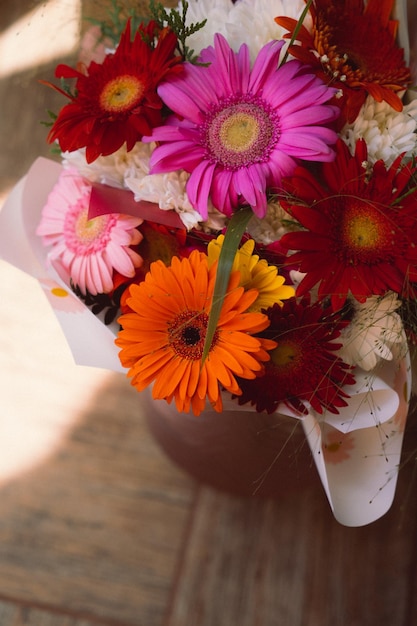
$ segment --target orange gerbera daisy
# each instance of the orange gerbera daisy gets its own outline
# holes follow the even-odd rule
[[[129,368],[128,376],[132,378],[132,384],[140,391],[153,383],[153,399],[165,399],[170,403],[174,398],[178,411],[187,412],[191,409],[198,416],[205,407],[207,397],[216,412],[222,410],[221,387],[238,396],[241,392],[235,378],[252,379],[263,370],[263,362],[269,359],[267,350],[276,346],[275,341],[251,336],[270,325],[267,316],[261,313],[247,313],[248,309],[259,294],[256,290],[244,291],[243,287],[239,287],[240,272],[232,273],[219,320],[207,358],[202,362],[203,351],[216,274],[217,263],[208,268],[207,255],[196,250],[187,258],[174,257],[169,268],[161,260],[153,263],[144,281],[137,285],[131,285],[127,303],[131,311],[118,318],[122,328],[116,341],[121,350],[119,355],[122,365]]]
[[[364,0],[313,0],[310,9],[313,24],[311,33],[303,25],[296,37],[300,45],[291,46],[290,51],[296,58],[315,67],[318,75],[326,82],[331,82],[332,86],[339,88],[343,96],[339,101],[342,111],[341,120],[351,122],[355,119],[368,93],[378,102],[385,101],[397,111],[402,111],[402,103],[396,92],[406,89],[410,82],[410,70],[405,65],[403,49],[397,46],[395,41],[398,22],[390,19],[394,0],[368,0],[365,7]],[[291,32],[286,37],[292,37],[298,21],[291,18],[281,16],[276,18],[277,23]]]

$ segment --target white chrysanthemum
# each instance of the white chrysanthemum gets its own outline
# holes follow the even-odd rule
[[[255,215],[250,218],[247,229],[251,237],[256,241],[265,245],[270,244],[280,239],[283,235],[291,230],[291,217],[282,207],[279,202],[274,202],[270,201],[267,206],[266,216],[260,219]]]
[[[114,187],[127,189],[133,192],[136,201],[144,200],[155,203],[163,210],[175,210],[180,216],[186,228],[190,229],[196,227],[201,218],[191,205],[185,191],[185,187],[189,174],[182,172],[174,172],[163,175],[149,175],[149,162],[155,143],[147,144],[138,142],[132,150],[127,152],[124,146],[110,156],[101,156],[89,165],[86,161],[84,149],[64,153],[64,159],[63,164],[66,169],[76,168],[80,175],[91,182],[97,182]]]
[[[339,352],[340,357],[347,363],[351,365],[356,365],[367,371],[372,370],[381,359],[390,361],[393,357],[391,347],[395,344],[403,341],[403,328],[401,319],[396,310],[400,305],[395,292],[390,292],[383,297],[371,296],[363,303],[359,303],[355,300],[349,301],[354,309],[353,321],[341,332],[341,338],[343,345]]]
[[[230,15],[234,10],[234,5],[232,0],[189,0],[186,21],[187,26],[201,22],[207,18],[205,26],[194,34],[187,38],[187,45],[197,54],[203,49],[214,44],[214,33],[221,33],[227,38],[226,23],[232,19]],[[183,8],[183,3],[179,2],[178,9],[181,15]]]
[[[213,44],[215,33],[220,33],[225,36],[233,50],[237,52],[242,44],[246,43],[249,48],[251,60],[255,59],[262,46],[274,39],[281,39],[286,31],[275,23],[274,18],[283,15],[297,19],[299,18],[305,6],[304,0],[241,0],[235,4],[230,0],[190,0],[187,12],[187,25],[207,20],[204,28],[189,37],[186,44],[197,53]],[[305,22],[307,28],[312,19],[308,15]],[[180,2],[178,11],[182,12],[182,3]]]
[[[275,17],[284,16],[291,17],[298,20],[306,6],[304,0],[240,0],[234,7],[231,17],[226,25],[226,37],[231,47],[236,51],[244,42],[248,45],[252,63],[262,47],[273,39],[281,39],[287,31],[281,27],[274,21]],[[304,23],[307,28],[311,22],[311,18],[308,14]]]
[[[128,188],[134,193],[134,197],[136,201],[144,200],[150,202],[156,203],[161,210],[175,210],[179,215],[184,225],[187,229],[196,228],[201,220],[201,215],[197,213],[189,201],[186,191],[186,183],[190,175],[183,171],[175,171],[165,174],[156,174],[139,177],[126,178],[125,183]]]
[[[351,153],[354,154],[356,143],[358,139],[362,138],[366,141],[368,149],[368,160],[372,164],[381,158],[389,168],[397,156],[405,152],[407,157],[417,154],[416,132],[417,126],[417,99],[404,106],[403,112],[397,112],[385,102],[378,103],[372,97],[368,96],[355,121],[351,124],[345,125],[340,134],[342,138],[348,146]]]
[[[122,188],[126,188],[125,179],[132,177],[142,178],[149,173],[149,162],[151,154],[155,144],[146,144],[139,141],[131,151],[127,152],[126,147],[123,146],[111,155],[98,157],[94,162],[87,164],[85,156],[85,149],[81,149],[73,152],[67,152],[63,153],[63,164],[64,168],[76,168],[79,174],[91,182],[97,182],[114,187]]]

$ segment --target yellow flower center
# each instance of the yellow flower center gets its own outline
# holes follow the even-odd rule
[[[122,113],[131,110],[140,100],[145,90],[144,84],[137,77],[130,75],[123,75],[115,78],[107,83],[103,89],[100,96],[100,105],[104,111],[114,113]]]
[[[236,112],[226,119],[221,126],[219,135],[222,143],[225,148],[233,152],[240,152],[249,150],[259,137],[260,130],[258,121],[255,117],[243,112]]]
[[[88,244],[100,238],[104,231],[105,232],[108,221],[105,216],[99,216],[93,219],[88,219],[88,211],[85,209],[79,213],[78,217],[75,223],[75,233],[78,240],[84,244]]]
[[[354,247],[363,249],[370,248],[374,248],[378,243],[380,239],[380,230],[372,215],[366,214],[364,215],[355,215],[346,226],[345,232],[350,244]]]
[[[228,169],[233,170],[256,163],[266,162],[279,139],[280,133],[280,125],[277,111],[273,110],[261,98],[248,97],[245,101],[237,97],[235,102],[231,99],[226,99],[208,114],[207,118],[202,126],[203,136],[203,141],[206,145],[209,158]]]
[[[364,201],[353,199],[348,199],[346,208],[343,214],[341,226],[342,241],[338,243],[339,253],[343,255],[349,263],[354,264],[359,261],[370,263],[377,262],[381,257],[386,256],[390,253],[395,239],[395,224],[391,223],[380,209]]]
[[[67,247],[76,255],[86,256],[85,255],[101,253],[105,250],[111,238],[111,234],[114,227],[117,223],[117,215],[111,214],[96,217],[92,219],[88,219],[88,208],[84,206],[75,206],[73,211],[69,211],[66,216],[64,227],[65,242]]]

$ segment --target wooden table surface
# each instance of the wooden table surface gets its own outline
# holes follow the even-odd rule
[[[393,507],[384,518],[365,528],[345,528],[334,521],[321,489],[290,495],[278,502],[236,498],[197,484],[168,460],[149,435],[138,395],[122,374],[75,366],[57,323],[36,281],[0,260],[0,626],[376,626],[412,626],[417,623],[417,531],[416,428],[411,422],[406,441],[410,459],[400,473],[398,492]],[[3,0],[0,9],[0,193],[4,196],[39,154],[49,156],[44,127],[39,124],[47,107],[57,110],[63,100],[37,83],[37,78],[51,78],[55,62],[63,60],[61,53],[40,61],[36,55],[54,48],[71,26],[75,1],[40,2]]]

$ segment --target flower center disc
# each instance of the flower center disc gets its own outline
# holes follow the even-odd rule
[[[349,242],[352,247],[361,249],[374,248],[378,242],[379,238],[379,229],[370,215],[363,215],[361,216],[357,215],[346,225],[346,232]]]
[[[75,225],[75,233],[78,239],[88,245],[93,241],[100,237],[105,228],[105,220],[101,217],[88,220],[87,210],[83,210],[79,215]]]
[[[202,356],[207,328],[208,318],[207,314],[196,311],[186,310],[180,313],[169,325],[168,333],[170,346],[179,357],[190,360],[199,360]]]
[[[281,342],[271,353],[271,360],[276,367],[284,369],[295,366],[300,356],[300,347],[296,344],[292,342]]]
[[[274,125],[274,120],[261,103],[256,102],[238,102],[234,104],[224,104],[211,115],[206,124],[206,136],[205,141],[211,158],[220,163],[228,169],[237,169],[255,162],[261,162],[267,159],[278,138],[278,123]]]
[[[392,233],[394,229],[394,225],[390,225],[385,216],[376,208],[364,202],[354,202],[345,212],[342,225],[342,235],[344,242],[345,254],[351,257],[350,262],[353,263],[358,260],[370,262],[379,258],[391,250]]]
[[[220,138],[224,146],[229,150],[236,153],[249,150],[256,141],[259,135],[259,123],[257,119],[247,113],[241,112],[235,112],[225,119],[220,129]]]
[[[107,83],[102,90],[100,97],[100,105],[105,112],[120,113],[131,110],[140,100],[144,92],[144,85],[137,77],[130,75],[123,75],[115,78]]]

